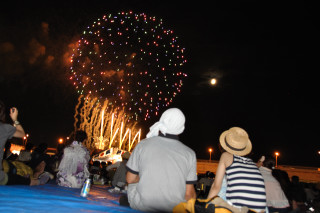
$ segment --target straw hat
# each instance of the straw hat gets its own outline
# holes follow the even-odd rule
[[[250,153],[252,149],[252,145],[248,135],[246,131],[243,129],[239,127],[233,127],[228,130],[224,131],[220,136],[219,140],[222,147],[228,152],[235,155],[242,156],[246,155]]]

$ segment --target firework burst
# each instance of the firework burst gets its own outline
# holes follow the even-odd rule
[[[180,92],[183,85],[183,79],[188,76],[181,70],[186,62],[184,55],[185,48],[181,47],[178,43],[177,38],[172,30],[163,28],[163,21],[143,14],[136,14],[132,12],[121,12],[114,15],[110,14],[104,16],[96,21],[85,29],[80,40],[79,40],[71,58],[70,78],[79,94],[92,95],[102,100],[107,99],[110,104],[120,109],[124,109],[130,119],[133,118],[137,119],[141,117],[145,120],[149,118],[153,115],[158,115],[159,110],[169,106],[175,96]]]
[[[89,139],[85,141],[84,145],[90,149],[95,148],[103,150],[107,148],[116,147],[130,151],[140,140],[141,133],[141,129],[138,130],[136,126],[138,122],[130,121],[125,115],[124,110],[119,111],[115,109],[109,105],[108,100],[105,100],[104,103],[99,102],[97,98],[92,98],[88,96],[84,98],[81,94],[78,99],[78,103],[75,108],[75,113],[74,117],[75,119],[74,126],[75,130],[79,129],[84,130],[87,134],[88,138]]]

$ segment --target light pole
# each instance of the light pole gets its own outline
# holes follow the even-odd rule
[[[23,145],[25,146],[27,143],[27,139],[28,141],[29,134],[26,134],[23,138]]]
[[[280,152],[275,152],[276,160],[276,168],[277,166],[277,159],[280,154],[278,153]]]
[[[209,148],[210,157],[209,159],[211,162],[211,154],[213,150],[212,148]]]
[[[23,138],[23,144],[25,147],[27,138],[25,135]]]

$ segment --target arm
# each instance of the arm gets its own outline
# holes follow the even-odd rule
[[[15,125],[16,129],[16,131],[13,136],[19,138],[23,138],[25,136],[25,132],[22,126],[20,125],[22,124],[17,124],[19,125]],[[18,115],[18,111],[17,108],[14,107],[10,109],[10,116],[13,122],[16,122],[17,120]]]
[[[137,183],[139,182],[139,175],[135,174],[131,173],[133,172],[128,171],[126,175],[126,180],[128,184]]]
[[[229,153],[225,152],[221,155],[216,173],[215,179],[211,187],[207,199],[211,198],[217,195],[218,195],[219,192],[221,188],[222,183],[225,173],[227,167],[232,164],[233,159],[233,155]]]
[[[186,189],[185,200],[187,201],[191,199],[192,198],[196,199],[194,198],[196,198],[196,193],[194,187],[194,185],[192,184],[186,184]]]

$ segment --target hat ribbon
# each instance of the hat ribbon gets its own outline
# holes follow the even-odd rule
[[[229,145],[226,139],[227,138],[224,139],[227,146],[228,147],[233,150],[236,151],[241,151],[245,150],[246,147],[240,149],[232,147],[233,146]]]

